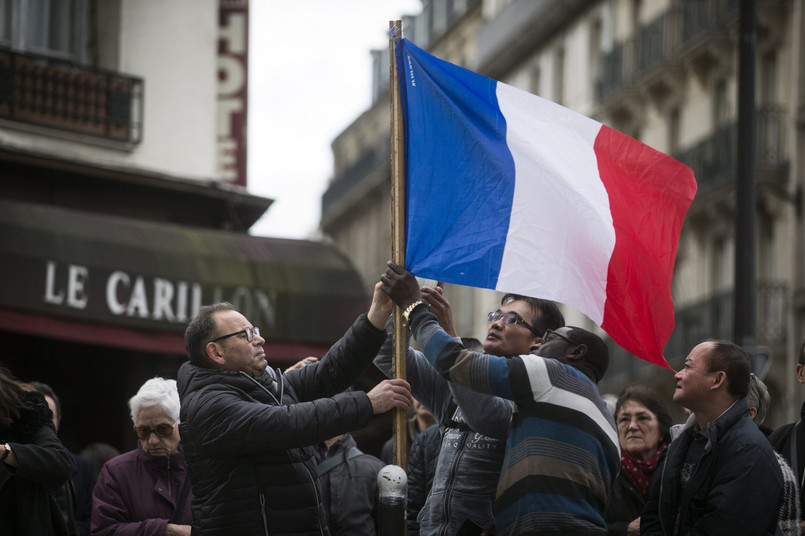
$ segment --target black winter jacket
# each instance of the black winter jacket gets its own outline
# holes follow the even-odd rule
[[[18,461],[17,468],[0,462],[0,535],[33,536],[66,535],[69,531],[58,505],[51,495],[69,480],[74,467],[71,455],[58,439],[52,421],[50,411],[42,394],[38,392],[26,392],[22,397],[31,410],[22,410],[19,418],[8,428],[0,428],[0,441],[9,443]]]
[[[783,480],[775,455],[767,439],[749,417],[747,403],[741,398],[719,417],[708,424],[709,445],[684,490],[680,489],[680,472],[694,434],[695,416],[691,416],[681,433],[667,448],[665,456],[654,476],[646,505],[641,517],[641,535],[660,536],[699,534],[732,536],[741,534],[759,536],[776,534],[778,511],[783,499]]]
[[[805,425],[800,424],[805,421],[805,402],[801,407],[801,416],[800,421],[783,425],[777,429],[769,436],[769,440],[773,448],[782,455],[784,459],[788,462],[795,474],[798,482],[802,482],[805,463]],[[805,493],[800,492],[800,510],[803,516],[805,514]]]
[[[622,536],[626,535],[628,525],[635,519],[641,516],[645,503],[639,492],[633,485],[626,476],[622,470],[618,476],[614,485],[611,491],[605,519],[607,526],[607,536]]]
[[[375,328],[363,314],[319,362],[283,374],[267,369],[258,379],[244,373],[201,368],[186,362],[180,368],[177,382],[181,401],[180,430],[193,491],[194,535],[212,536],[260,535],[329,536],[325,512],[317,479],[316,444],[350,430],[365,427],[372,415],[372,405],[364,392],[341,393],[362,373],[380,348],[385,333]]]

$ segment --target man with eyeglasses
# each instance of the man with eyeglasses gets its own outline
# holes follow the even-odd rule
[[[431,489],[418,515],[419,535],[480,533],[481,528],[492,523],[495,492],[502,467],[513,405],[510,400],[476,392],[443,378],[431,365],[423,353],[408,347],[406,355],[406,379],[411,383],[413,395],[433,414],[440,427],[442,436]],[[506,357],[528,353],[546,331],[564,326],[564,319],[556,304],[547,300],[508,294],[503,297],[501,307],[488,315],[489,325],[483,344],[484,351]],[[438,286],[418,289],[422,299],[457,343],[461,344],[453,327],[450,306]],[[391,341],[389,337],[375,362],[387,374],[391,374]],[[411,313],[403,308],[405,318]]]
[[[494,507],[495,528],[498,535],[553,534],[593,535],[606,533],[604,515],[610,490],[619,471],[620,449],[616,426],[596,386],[606,372],[609,359],[607,347],[599,336],[580,328],[566,327],[545,330],[545,336],[533,347],[534,355],[527,350],[513,356],[493,354],[485,343],[485,353],[470,352],[441,328],[437,318],[423,302],[421,291],[414,276],[396,264],[390,263],[381,281],[392,300],[406,312],[407,321],[428,362],[443,378],[482,393],[498,396],[517,404],[507,425],[505,457],[497,485]]]
[[[359,317],[336,344],[317,362],[285,372],[268,367],[259,330],[227,302],[201,308],[184,332],[189,361],[180,367],[178,380],[181,408],[180,430],[193,489],[194,535],[262,535],[326,536],[330,534],[317,477],[317,444],[340,434],[366,426],[373,414],[383,413],[393,408],[406,408],[412,403],[408,382],[399,379],[383,381],[369,392],[344,392],[370,364],[385,338],[384,325],[393,305],[377,283],[369,312]]]

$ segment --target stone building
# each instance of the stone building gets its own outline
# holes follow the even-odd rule
[[[677,324],[664,354],[672,367],[679,368],[691,347],[707,338],[732,339],[735,251],[739,0],[423,0],[421,12],[404,18],[403,34],[431,54],[559,103],[594,118],[692,166],[699,188],[682,229],[672,288]],[[799,347],[805,337],[805,247],[802,211],[803,166],[798,158],[803,152],[805,85],[803,33],[805,18],[803,3],[796,0],[758,0],[756,30],[756,170],[757,202],[756,263],[757,345],[773,356],[765,378],[772,395],[771,426],[796,419],[805,390],[795,382],[793,371]],[[332,142],[335,163],[332,180],[322,199],[321,231],[355,262],[367,286],[374,281],[390,254],[388,50],[375,52],[374,103]],[[670,399],[674,386],[671,372],[629,356],[610,341],[614,359],[601,391],[614,392],[633,382],[649,383]],[[448,285],[446,292],[453,305],[459,334],[482,337],[486,330],[485,313],[497,307],[498,293]],[[568,324],[596,329],[585,316],[565,308]]]

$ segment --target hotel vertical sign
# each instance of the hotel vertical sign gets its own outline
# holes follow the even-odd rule
[[[216,164],[218,177],[224,182],[246,187],[248,86],[248,44],[249,0],[220,0],[219,7],[218,74],[217,152]]]

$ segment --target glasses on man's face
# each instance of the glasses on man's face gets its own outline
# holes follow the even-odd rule
[[[548,329],[542,337],[542,342],[543,344],[551,340],[555,340],[560,338],[576,346],[580,346],[580,345],[567,336],[549,329]]]
[[[540,336],[536,329],[527,322],[516,312],[508,312],[504,313],[500,311],[496,311],[488,313],[488,320],[490,323],[502,320],[504,324],[512,325],[521,324],[531,331],[534,335],[538,337]]]
[[[217,338],[212,340],[211,342],[217,342],[238,335],[245,334],[247,342],[252,342],[255,336],[260,336],[260,329],[257,327],[250,327],[243,330],[226,335]]]
[[[161,423],[154,427],[144,426],[135,426],[134,430],[137,436],[141,440],[148,440],[153,432],[159,437],[169,437],[173,433],[174,425],[165,423]]]

